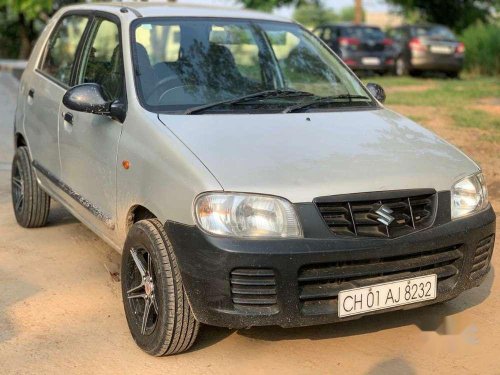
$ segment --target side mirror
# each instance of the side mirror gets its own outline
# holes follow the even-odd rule
[[[79,112],[84,112],[98,115],[109,116],[123,123],[126,114],[125,107],[121,102],[117,101],[113,102],[105,100],[103,90],[101,85],[93,83],[86,83],[84,84],[78,85],[68,90],[63,97],[63,104],[69,109]]]
[[[386,96],[385,91],[382,86],[379,85],[375,83],[367,83],[367,88],[369,91],[379,102],[384,103],[386,99]]]

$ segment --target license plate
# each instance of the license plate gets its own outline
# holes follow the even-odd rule
[[[341,291],[338,296],[338,317],[344,317],[351,316],[394,307],[416,303],[435,299],[437,294],[437,274],[390,282],[364,287]]]
[[[432,53],[441,54],[450,54],[453,52],[453,48],[448,46],[440,46],[432,45],[430,46],[430,50]]]
[[[380,65],[381,61],[379,58],[373,57],[364,57],[366,58],[362,58],[362,64],[365,65]]]

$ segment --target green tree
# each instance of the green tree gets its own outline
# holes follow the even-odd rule
[[[355,7],[353,6],[348,6],[350,7],[345,7],[340,10],[340,18],[342,21],[349,22],[353,22],[355,19]],[[365,17],[366,17],[364,10],[363,11],[362,16],[362,20],[365,21]]]
[[[270,11],[278,7],[289,5],[294,5],[298,7],[308,4],[320,5],[322,0],[239,0],[239,2],[243,4],[246,8],[256,9],[266,11]]]
[[[18,58],[24,59],[28,58],[34,43],[38,36],[44,25],[57,9],[64,5],[77,2],[79,0],[0,0],[0,12],[2,15],[0,18],[3,22],[2,27],[8,30],[4,33],[3,30],[0,39],[3,42],[1,39],[9,38],[8,42],[1,44],[10,44],[14,43],[17,47],[18,54]]]
[[[298,22],[308,27],[314,28],[322,24],[330,23],[338,21],[339,17],[334,11],[326,8],[321,4],[305,4],[297,7],[292,17]]]
[[[494,9],[500,10],[500,0],[387,0],[389,3],[400,6],[404,15],[415,17],[415,12],[417,12],[420,18],[426,21],[436,23],[443,24],[448,26],[456,31],[460,32],[477,21],[488,21]]]

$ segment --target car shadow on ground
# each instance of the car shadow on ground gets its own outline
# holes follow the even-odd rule
[[[368,316],[355,320],[326,325],[296,328],[266,327],[255,327],[250,329],[238,330],[207,326],[203,326],[201,330],[199,340],[190,351],[197,351],[209,347],[235,333],[248,338],[265,341],[300,340],[306,339],[315,340],[321,340],[353,336],[406,326],[415,325],[423,332],[436,332],[441,335],[454,335],[459,334],[475,322],[466,322],[454,323],[454,315],[481,304],[491,293],[495,272],[493,267],[480,287],[465,292],[455,299],[447,302],[419,308],[412,310],[403,310]],[[374,373],[379,373],[377,369]]]
[[[46,227],[57,227],[72,224],[76,224],[81,222],[76,218],[68,211],[58,202],[51,198],[51,205],[50,212],[48,220]]]

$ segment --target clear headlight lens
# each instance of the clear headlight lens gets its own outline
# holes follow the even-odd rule
[[[211,234],[236,237],[265,238],[298,238],[303,237],[302,230],[293,207],[289,201],[281,198],[268,196],[238,193],[206,193],[197,198],[194,205],[196,221],[200,227]]]
[[[454,185],[451,190],[451,213],[452,219],[460,218],[481,210],[487,207],[488,203],[488,193],[484,177],[482,173],[478,173],[478,174],[464,178]]]

